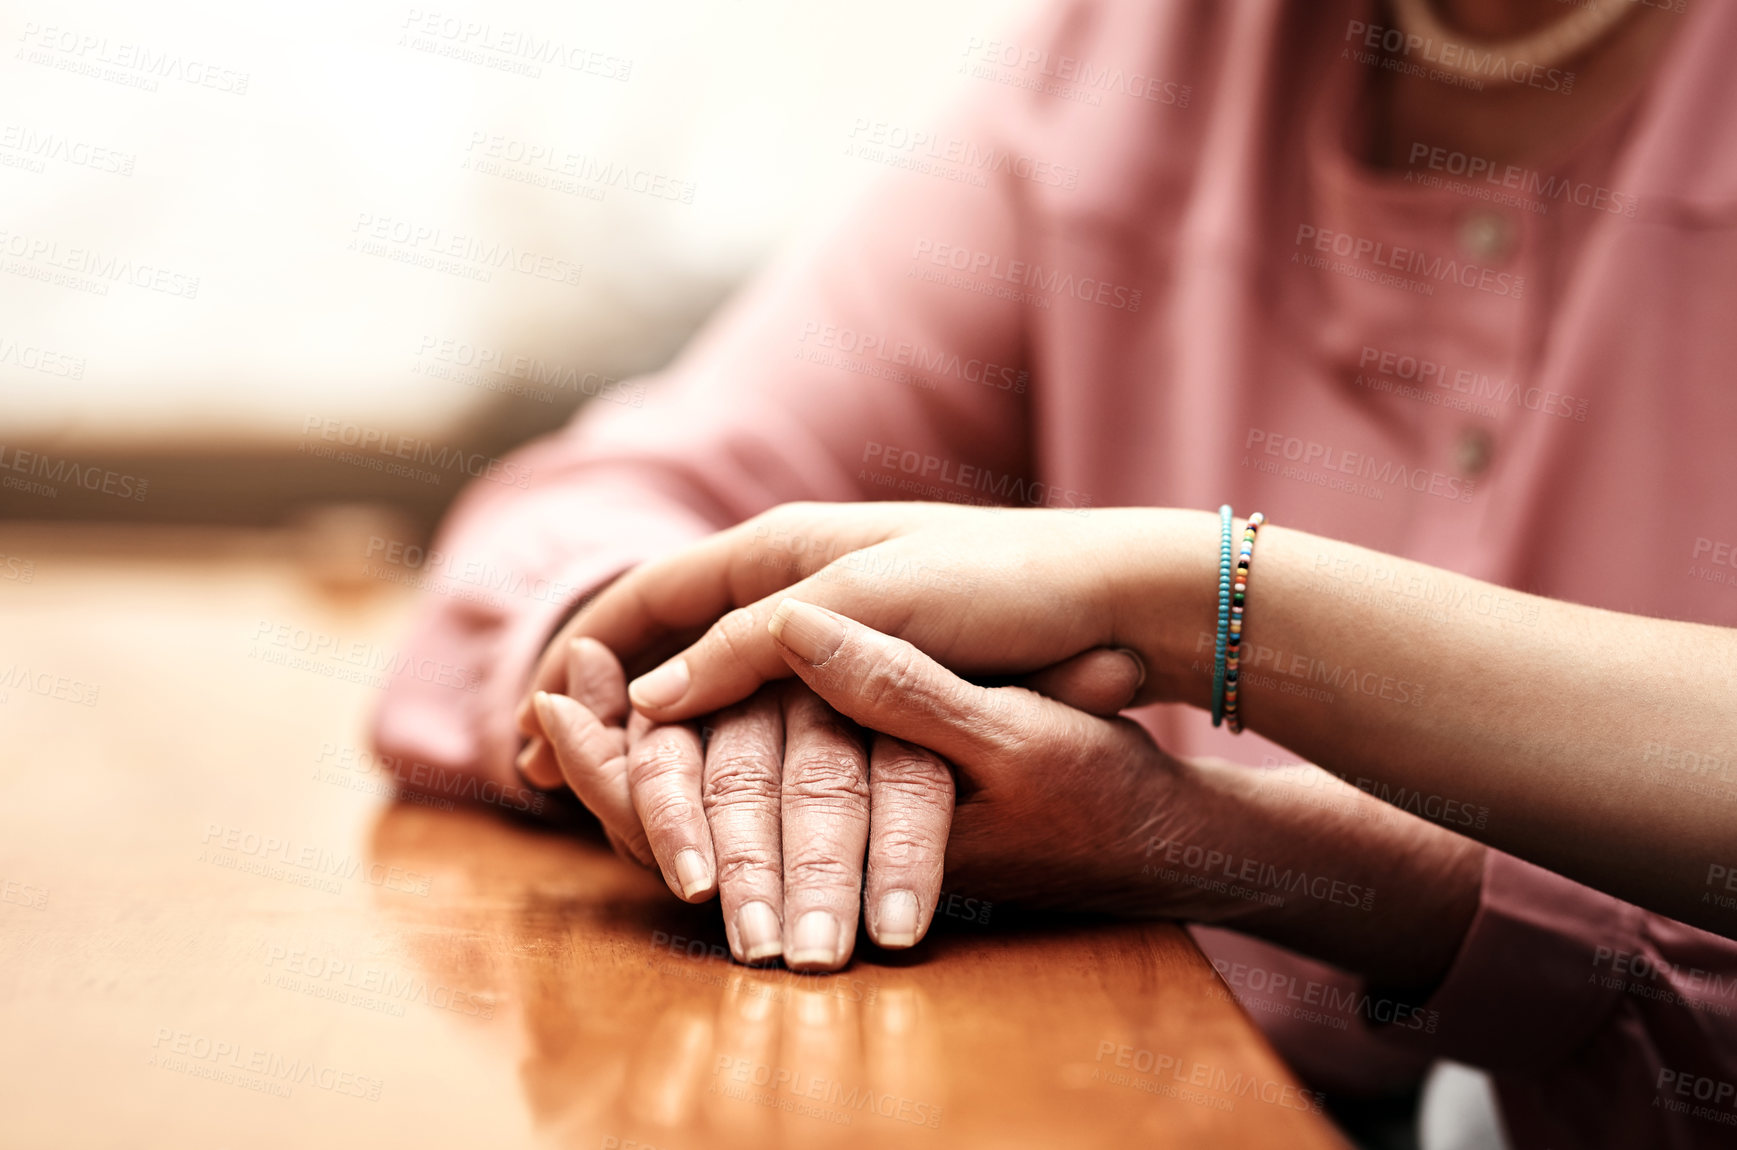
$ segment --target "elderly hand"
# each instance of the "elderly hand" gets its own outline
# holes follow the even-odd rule
[[[575,697],[539,691],[533,709],[559,775],[600,819],[619,854],[660,870],[673,892],[694,903],[719,894],[731,950],[740,961],[757,962],[780,956],[797,969],[836,969],[850,958],[863,905],[871,938],[885,948],[909,947],[922,937],[934,913],[953,807],[953,778],[932,753],[881,734],[864,735],[800,684],[775,684],[709,718],[705,740],[689,725],[655,725],[640,715],[628,717],[624,674],[612,654],[593,639],[568,641],[563,681]],[[1121,654],[1096,650],[1032,678],[1034,686],[1077,705],[1114,712],[1138,687],[1138,668]]]
[[[954,768],[958,796],[946,853],[948,882],[977,895],[1043,905],[1193,917],[1214,917],[1198,888],[1153,881],[1149,857],[1152,842],[1199,839],[1203,811],[1193,798],[1190,766],[1162,752],[1142,727],[1129,719],[1101,717],[1021,686],[981,687],[958,677],[912,645],[814,605],[790,600],[775,632],[776,650],[812,693],[881,739],[937,753]]]

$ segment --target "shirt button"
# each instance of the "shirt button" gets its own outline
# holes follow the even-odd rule
[[[1475,211],[1465,216],[1460,225],[1458,237],[1461,248],[1467,257],[1486,263],[1499,263],[1512,251],[1517,239],[1517,227],[1509,217],[1493,211]]]
[[[1493,439],[1489,432],[1479,427],[1466,427],[1461,432],[1454,446],[1454,462],[1462,474],[1475,477],[1487,469],[1492,460],[1494,447]]]

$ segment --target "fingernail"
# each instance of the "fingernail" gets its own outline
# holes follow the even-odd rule
[[[634,681],[629,688],[629,695],[635,704],[646,707],[659,708],[673,705],[685,695],[690,683],[690,671],[685,659],[679,658],[666,663]]]
[[[756,901],[745,904],[737,913],[737,933],[745,962],[758,962],[777,956],[782,951],[781,926],[778,917],[767,903]]]
[[[837,921],[831,913],[819,909],[805,913],[795,925],[791,949],[786,960],[792,965],[835,965],[838,959],[840,930]]]
[[[912,891],[896,890],[886,894],[881,900],[877,921],[877,943],[884,948],[902,948],[915,946],[918,921],[918,903]]]
[[[844,636],[844,625],[831,614],[815,606],[787,598],[781,602],[768,622],[768,629],[773,637],[805,661],[816,666],[823,664],[836,652]]]
[[[1130,659],[1134,664],[1138,673],[1138,677],[1135,687],[1136,692],[1143,685],[1147,677],[1147,671],[1143,657],[1136,650],[1124,647],[1115,649]]]
[[[698,851],[690,848],[679,852],[674,861],[677,878],[681,886],[683,897],[690,899],[711,885],[710,869]]]
[[[545,733],[551,734],[556,726],[553,703],[550,695],[543,691],[536,691],[532,698],[532,703]]]

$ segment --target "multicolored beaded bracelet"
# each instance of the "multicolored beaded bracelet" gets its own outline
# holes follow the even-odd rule
[[[1212,701],[1212,722],[1215,727],[1221,725],[1224,716],[1227,663],[1227,648],[1230,620],[1233,523],[1232,505],[1226,504],[1219,509],[1221,525],[1221,548],[1218,593],[1218,609]]]
[[[1248,576],[1252,560],[1252,553],[1258,530],[1265,520],[1263,513],[1257,512],[1249,517],[1243,536],[1232,589],[1232,599],[1226,662],[1223,713],[1231,733],[1240,733],[1242,728],[1238,705],[1239,656]]]

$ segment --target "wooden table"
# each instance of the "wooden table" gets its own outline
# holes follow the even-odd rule
[[[658,882],[587,841],[518,825],[484,811],[393,803],[367,765],[362,733],[378,689],[262,659],[253,639],[262,625],[289,624],[389,647],[406,626],[409,593],[344,567],[355,537],[0,526],[0,1130],[1,1146],[575,1146],[622,1150],[772,1147],[1343,1146],[1181,930],[1163,924],[1011,929],[950,918],[918,954],[895,960],[864,945],[849,971],[824,978],[741,968],[724,958],[715,908],[679,905]]]

